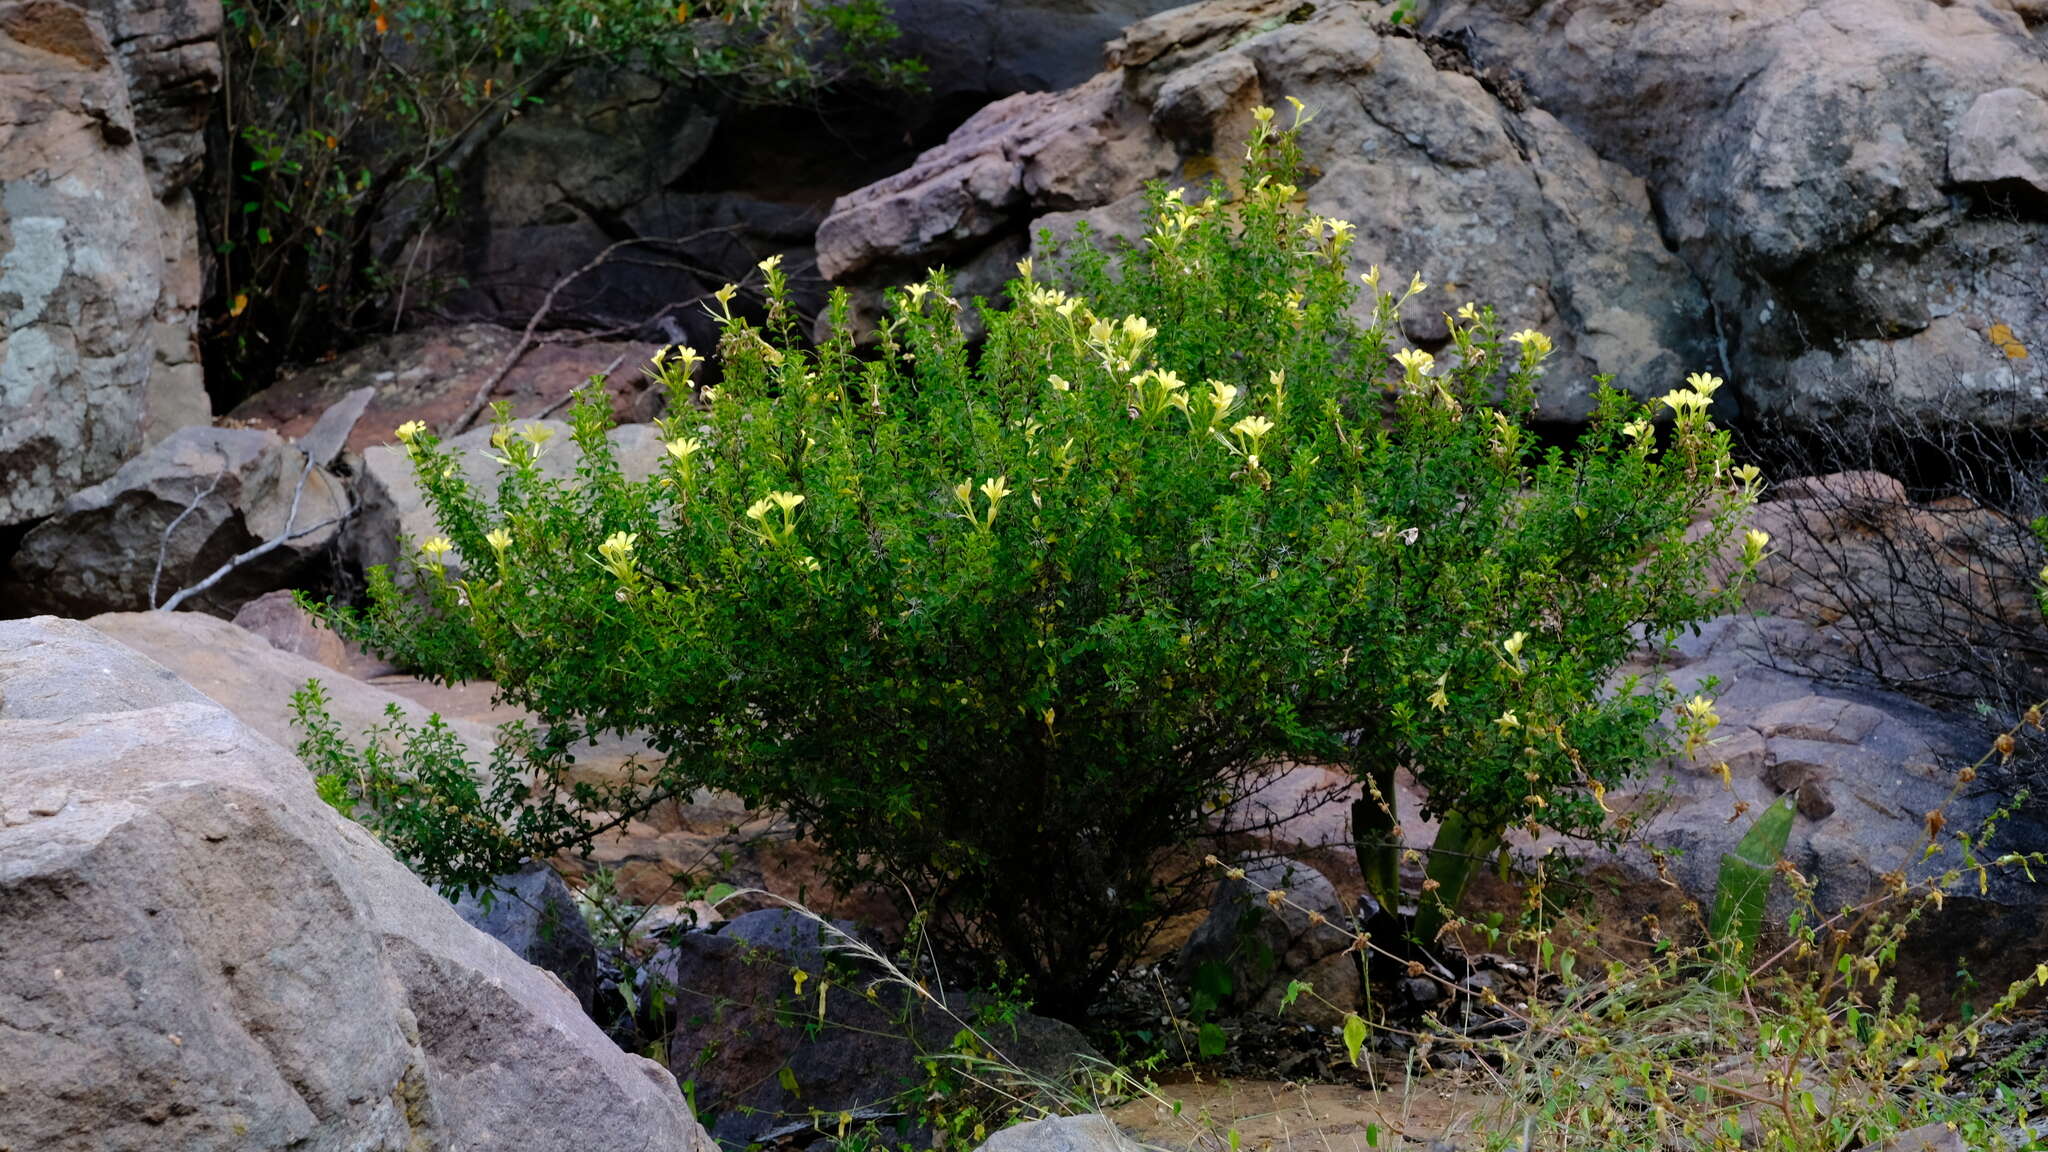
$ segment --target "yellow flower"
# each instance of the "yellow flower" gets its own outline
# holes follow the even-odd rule
[[[768,494],[767,499],[780,509],[786,517],[805,501],[805,497],[800,494],[783,491],[773,491]]]
[[[929,285],[924,283],[917,283],[906,286],[905,290],[909,296],[912,307],[920,307],[924,298],[931,290]]]
[[[1272,431],[1275,426],[1271,420],[1259,415],[1252,415],[1239,420],[1232,426],[1231,431],[1251,442],[1255,449],[1264,436]]]
[[[1519,719],[1513,710],[1503,711],[1503,714],[1493,722],[1504,731],[1515,728],[1520,727]]]
[[[1686,382],[1696,392],[1703,397],[1710,397],[1714,391],[1723,385],[1724,381],[1719,377],[1706,373],[1693,373],[1688,376]]]
[[[1532,368],[1553,352],[1553,342],[1543,333],[1530,329],[1523,329],[1510,335],[1509,340],[1520,346],[1524,365]]]
[[[1745,564],[1753,566],[1761,562],[1766,548],[1770,541],[1769,534],[1759,529],[1751,528],[1746,531],[1743,558]]]
[[[782,255],[778,253],[770,256],[758,262],[757,267],[765,274],[771,275],[776,272],[782,259]]]
[[[423,542],[420,546],[420,551],[436,564],[443,564],[443,557],[453,549],[452,541],[444,536],[435,536]]]
[[[1125,336],[1136,346],[1149,341],[1156,335],[1157,331],[1144,317],[1136,315],[1126,315],[1122,325]]]
[[[1428,289],[1428,284],[1421,279],[1419,273],[1411,277],[1411,282],[1406,291],[1403,299],[1417,295]]]
[[[1062,376],[1054,374],[1048,377],[1048,382],[1055,391],[1065,392],[1071,390],[1071,383]]]
[[[693,437],[680,437],[667,442],[665,447],[668,453],[677,460],[686,460],[702,449],[703,445],[701,441]]]
[[[1379,287],[1381,274],[1378,264],[1372,264],[1366,273],[1360,274],[1361,283],[1377,292]]]
[[[1428,703],[1440,712],[1448,709],[1449,702],[1446,690],[1447,671],[1436,678],[1434,690],[1427,699]]]
[[[1432,353],[1418,349],[1403,349],[1393,354],[1393,359],[1402,367],[1407,378],[1411,381],[1418,380],[1429,372],[1435,362]]]
[[[1033,276],[1034,264],[1032,259],[1027,257],[1017,262],[1016,269],[1020,278],[1026,281],[1032,280]]]
[[[953,492],[956,498],[971,509],[972,503],[973,484],[970,478],[962,481],[954,487]]]
[[[1746,464],[1736,467],[1733,471],[1734,477],[1745,486],[1754,485],[1760,476],[1760,470],[1756,465]]]
[[[1275,114],[1275,110],[1270,107],[1261,105],[1253,109],[1252,114],[1256,122],[1262,125],[1270,123]]]
[[[535,423],[529,423],[519,430],[519,434],[530,443],[537,447],[543,445],[554,437],[556,433],[553,429],[543,424]]]
[[[980,487],[980,491],[993,503],[999,502],[1006,497],[1009,493],[1005,477],[988,478]]]
[[[1527,633],[1518,630],[1502,642],[1502,646],[1510,657],[1518,659],[1527,638]]]
[[[411,420],[401,424],[394,432],[399,441],[410,447],[418,437],[427,431],[426,426],[421,420]]]
[[[746,513],[748,518],[758,521],[764,520],[769,510],[773,505],[769,499],[763,498],[750,505]]]
[[[1213,413],[1212,423],[1230,410],[1235,404],[1239,391],[1236,387],[1217,380],[1210,380],[1210,399]]]
[[[502,554],[511,548],[512,540],[511,534],[505,529],[501,527],[491,530],[486,536],[486,540],[493,549]]]
[[[1457,313],[1458,318],[1470,321],[1476,321],[1479,317],[1478,309],[1474,303],[1468,301],[1460,307]]]

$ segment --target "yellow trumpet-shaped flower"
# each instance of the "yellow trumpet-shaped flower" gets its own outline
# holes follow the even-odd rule
[[[1523,329],[1511,334],[1509,339],[1520,347],[1523,362],[1526,367],[1534,367],[1553,352],[1553,344],[1549,337],[1532,329]]]
[[[411,446],[423,434],[428,430],[425,423],[419,420],[411,420],[403,423],[395,430],[396,437],[404,445]]]
[[[767,498],[787,516],[805,501],[805,497],[800,494],[783,491],[773,491],[768,494]]]
[[[502,554],[508,551],[512,544],[512,537],[508,530],[501,527],[492,530],[486,534],[486,542],[497,552]]]
[[[678,460],[686,460],[703,449],[703,444],[701,440],[693,437],[681,437],[667,441],[665,446],[668,454]]]
[[[773,506],[772,502],[767,498],[763,498],[750,505],[746,512],[748,518],[758,521],[764,520],[768,512]]]
[[[1528,637],[1526,632],[1517,631],[1502,642],[1502,646],[1509,656],[1518,659]]]
[[[1434,358],[1431,353],[1418,349],[1403,349],[1393,354],[1393,358],[1402,368],[1407,379],[1411,381],[1416,381],[1427,375],[1434,365]]]
[[[447,536],[436,536],[428,539],[420,545],[420,551],[437,564],[443,563],[443,559],[454,547],[452,542]]]
[[[986,480],[980,487],[980,491],[993,503],[1001,502],[1010,492],[1005,477],[994,477]]]
[[[1427,698],[1427,702],[1440,712],[1448,710],[1449,704],[1446,687],[1448,671],[1436,678],[1433,691]]]

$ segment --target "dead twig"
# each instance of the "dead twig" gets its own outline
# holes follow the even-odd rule
[[[345,521],[356,510],[353,503],[339,515],[295,532],[294,528],[305,486],[315,464],[308,455],[297,481],[285,524],[277,536],[231,558],[199,583],[179,591],[163,604],[162,611],[174,611],[187,600],[212,588],[238,567],[277,549],[289,542]]]
[[[200,504],[216,490],[226,471],[225,460],[221,468],[217,471],[211,483],[202,491],[196,494],[192,500],[166,527],[161,537],[155,568],[150,585],[148,601],[151,610],[156,609],[159,585],[166,561],[170,539],[180,524],[197,509]]]
[[[559,294],[575,281],[606,263],[619,251],[637,245],[681,245],[714,232],[731,231],[731,227],[706,230],[679,238],[633,237],[613,242],[581,266],[557,280],[547,291],[539,307],[530,317],[517,343],[496,370],[482,382],[464,410],[444,431],[445,436],[458,435],[471,427],[487,405],[490,396],[537,341],[536,330],[553,310]]]

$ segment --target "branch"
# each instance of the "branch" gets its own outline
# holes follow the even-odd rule
[[[171,537],[179,525],[198,508],[205,498],[213,493],[224,476],[226,468],[225,459],[223,465],[206,488],[195,495],[191,502],[166,526],[160,539],[159,551],[149,590],[148,603],[151,610],[157,609],[157,595]]]
[[[556,281],[546,293],[540,306],[527,322],[518,342],[497,369],[482,382],[464,410],[444,431],[444,435],[452,437],[469,429],[484,409],[490,396],[537,341],[537,328],[553,310],[557,297],[568,285],[602,265],[621,249],[638,244],[681,244],[715,232],[732,230],[726,227],[709,229],[681,238],[633,237],[613,242],[584,264]]]
[[[231,558],[198,584],[181,590],[164,603],[162,611],[174,611],[185,601],[212,588],[239,566],[274,551],[288,542],[340,523],[356,511],[353,503],[338,516],[297,531],[293,530],[306,482],[314,468],[312,458],[308,456],[297,482],[285,525],[277,536]]]

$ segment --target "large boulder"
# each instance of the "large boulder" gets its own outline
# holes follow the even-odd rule
[[[1199,988],[1210,982],[1203,969],[1211,967],[1228,977],[1228,990],[1219,1006],[1269,1015],[1282,1015],[1288,986],[1299,979],[1312,985],[1316,995],[1301,997],[1283,1012],[1290,1018],[1320,1025],[1340,1025],[1344,1013],[1360,1008],[1364,1001],[1363,972],[1359,956],[1352,950],[1354,921],[1330,880],[1308,864],[1283,859],[1254,857],[1240,861],[1244,878],[1228,877],[1216,887],[1208,916],[1179,950],[1179,975]],[[1284,893],[1281,903],[1272,903],[1267,893]]]
[[[25,536],[11,566],[31,606],[80,616],[107,610],[146,610],[201,582],[231,559],[280,537],[281,546],[245,561],[214,586],[190,599],[192,607],[227,616],[248,599],[291,583],[334,541],[351,503],[341,483],[276,434],[266,431],[195,426],[182,429],[123,465],[109,479],[73,495]]]
[[[138,139],[153,195],[162,266],[161,288],[151,329],[155,359],[146,394],[145,442],[153,442],[181,427],[211,422],[197,338],[199,309],[205,286],[196,190],[203,165],[206,128],[223,73],[220,44],[223,16],[220,0],[84,0],[106,28],[126,78]]]
[[[123,75],[103,30],[95,20],[63,0],[0,1],[0,144],[0,527],[48,516],[68,496],[111,475],[142,444],[153,353],[150,331],[162,277],[152,194]]]
[[[406,724],[417,727],[438,713],[461,740],[473,765],[487,765],[495,741],[492,725],[423,705],[402,693],[363,682],[302,655],[278,649],[262,637],[232,623],[203,613],[108,613],[90,619],[92,628],[167,668],[266,738],[286,749],[295,748],[302,735],[294,725],[291,694],[310,680],[320,680],[328,699],[327,712],[347,738],[359,742],[369,730],[388,724],[393,706]]]
[[[518,871],[497,878],[489,889],[460,895],[455,908],[467,923],[502,944],[524,960],[557,976],[576,997],[586,1012],[591,1012],[598,988],[599,963],[594,940],[570,890],[553,868],[535,861]]]
[[[2040,180],[2048,53],[2008,0],[1666,0],[1593,0],[1565,5],[1522,0],[1439,0],[1423,27],[1458,38],[1481,64],[1513,72],[1534,99],[1609,158],[1647,179],[1667,237],[1708,285],[1735,380],[1751,403],[1816,427],[1875,402],[1957,422],[2048,424],[2048,377],[2037,336],[2048,324],[2048,300],[2037,289],[2048,269],[2048,228]]]
[[[721,1144],[737,1148],[809,1131],[814,1124],[835,1132],[841,1111],[891,1127],[899,1121],[915,1127],[895,1097],[923,1082],[922,1053],[948,1051],[962,1030],[973,1025],[1002,1059],[1056,1084],[1094,1053],[1077,1029],[1026,1013],[1003,1025],[976,1024],[976,1004],[960,993],[949,994],[942,1009],[848,953],[836,932],[784,909],[763,909],[726,922],[718,932],[684,932],[649,961],[647,970],[674,1019],[667,1047],[671,1069],[695,1084],[695,1099]]]
[[[558,982],[473,929],[364,831],[325,806],[294,759],[198,693],[84,625],[41,617],[0,628],[0,893],[0,1099],[0,1146],[57,1150],[502,1148],[533,1152],[600,1147],[665,1152],[709,1149],[671,1076],[651,1062],[619,1052]],[[67,677],[69,692],[50,692],[53,677]]]
[[[357,488],[360,508],[347,527],[342,549],[345,556],[364,567],[393,564],[400,556],[401,541],[416,545],[440,532],[413,474],[412,464],[401,446],[379,445],[364,450]],[[653,474],[666,457],[661,436],[651,424],[625,424],[612,429],[608,439],[623,472],[630,480],[641,480]],[[486,425],[452,438],[446,445],[459,454],[464,475],[483,492],[494,492],[504,468],[490,442],[496,429]],[[580,458],[566,423],[558,420],[518,421],[517,429],[536,428],[546,437],[539,469],[546,478],[565,481],[573,477]],[[452,573],[460,570],[460,556],[449,552],[445,564]]]
[[[1100,232],[1129,235],[1135,225],[1146,180],[1196,185],[1236,175],[1253,106],[1300,99],[1316,116],[1302,134],[1309,209],[1358,226],[1357,264],[1378,263],[1403,283],[1415,272],[1434,286],[1406,310],[1407,336],[1430,346],[1447,339],[1442,317],[1468,301],[1492,303],[1510,327],[1536,327],[1552,335],[1559,348],[1540,396],[1549,417],[1572,420],[1587,412],[1593,373],[1609,373],[1636,394],[1656,394],[1714,361],[1706,301],[1684,264],[1665,249],[1643,182],[1599,157],[1552,116],[1411,33],[1374,24],[1368,5],[1300,5],[1284,0],[1211,0],[1140,21],[1108,48],[1109,70],[1066,93],[1017,95],[988,106],[903,172],[841,198],[818,231],[819,267],[828,278],[871,291],[944,263],[964,293],[988,292],[1002,282],[1039,227],[1065,232],[1082,214]]]

